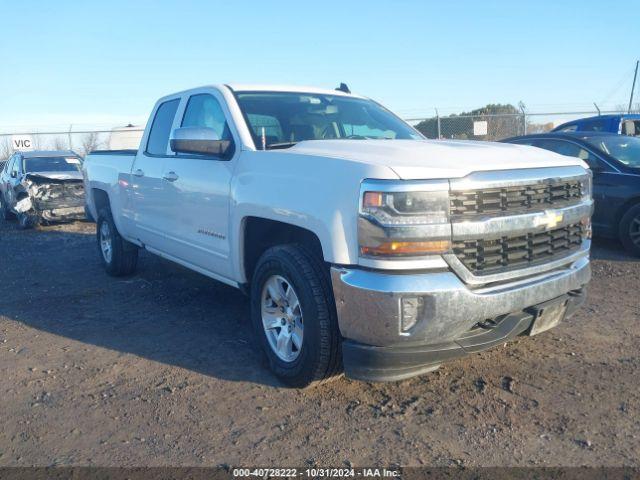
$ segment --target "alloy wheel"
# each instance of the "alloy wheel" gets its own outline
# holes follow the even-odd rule
[[[102,221],[100,228],[100,246],[103,257],[106,263],[111,263],[112,257],[112,237],[110,227],[106,221]]]
[[[632,219],[629,228],[629,235],[632,242],[636,245],[640,247],[640,216],[636,216],[636,217]]]
[[[287,363],[295,361],[298,357],[302,349],[304,332],[303,315],[298,297],[291,283],[283,277],[278,275],[272,275],[264,284],[261,296],[261,313],[264,332],[271,348],[278,358]]]

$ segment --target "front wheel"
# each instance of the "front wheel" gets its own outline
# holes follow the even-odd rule
[[[336,377],[341,371],[341,346],[336,312],[329,280],[323,262],[302,246],[296,245],[284,245],[271,248],[262,255],[255,270],[251,287],[251,313],[255,334],[267,357],[272,371],[286,384],[296,387],[303,387]]]
[[[628,252],[636,256],[640,256],[640,203],[630,208],[623,216],[620,222],[619,231],[620,240]]]
[[[22,230],[26,230],[27,229],[36,227],[40,224],[40,220],[37,214],[26,212],[21,212],[17,214],[18,224],[18,228]]]
[[[109,209],[103,209],[99,212],[97,224],[97,236],[99,253],[103,266],[108,274],[114,276],[123,276],[132,274],[136,270],[138,257],[138,247],[123,239],[118,232]]]

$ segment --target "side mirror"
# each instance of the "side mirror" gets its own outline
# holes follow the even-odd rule
[[[216,156],[226,158],[231,156],[233,152],[233,142],[228,140],[221,140],[215,129],[202,127],[182,127],[174,130],[170,138],[170,147],[173,152],[181,153]]]

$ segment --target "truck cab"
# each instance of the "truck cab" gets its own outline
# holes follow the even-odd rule
[[[285,86],[219,85],[198,88],[162,97],[153,109],[138,151],[93,152],[83,163],[88,209],[96,220],[100,261],[111,275],[129,275],[134,272],[140,247],[244,291],[250,296],[252,327],[275,375],[291,385],[305,386],[336,377],[343,370],[352,378],[381,381],[397,380],[433,370],[446,360],[497,345],[519,335],[534,335],[551,328],[573,313],[583,300],[590,275],[589,262],[591,198],[591,176],[583,161],[530,147],[482,142],[430,141],[377,102],[348,91]]]

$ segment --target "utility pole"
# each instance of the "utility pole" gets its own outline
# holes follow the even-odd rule
[[[636,62],[636,64],[634,76],[633,83],[631,91],[629,104],[628,109],[628,113],[631,113],[632,105],[634,94],[635,86],[638,72],[638,68],[640,63],[640,60]]]

